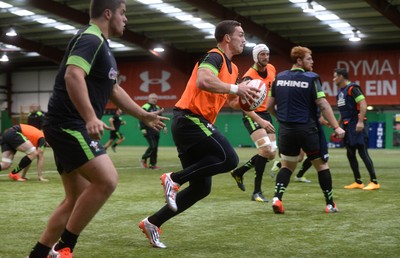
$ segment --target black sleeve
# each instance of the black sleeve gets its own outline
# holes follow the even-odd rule
[[[218,73],[222,67],[223,63],[223,59],[221,55],[218,53],[214,52],[210,52],[203,56],[199,61],[199,66],[204,64],[213,66],[214,68],[218,70]]]

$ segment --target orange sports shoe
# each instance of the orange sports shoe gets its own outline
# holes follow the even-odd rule
[[[55,244],[50,251],[49,256],[48,254],[47,258],[73,258],[73,253],[72,253],[70,248],[66,247],[56,251],[55,249],[54,251]]]
[[[22,178],[18,173],[14,174],[13,175],[11,171],[9,174],[9,178],[13,180],[13,181],[17,181],[22,182],[26,181],[26,179]]]
[[[284,214],[284,210],[283,205],[281,200],[280,200],[276,197],[274,197],[272,203],[272,207],[275,214]]]
[[[362,189],[364,188],[364,184],[362,183],[360,184],[356,182],[353,183],[349,185],[344,186],[345,189]]]
[[[373,183],[375,182],[370,182],[367,186],[362,189],[365,190],[376,190],[380,189],[380,185],[378,184]]]

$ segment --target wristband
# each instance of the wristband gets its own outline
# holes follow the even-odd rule
[[[237,94],[238,90],[238,85],[234,84],[230,84],[230,87],[229,94]]]

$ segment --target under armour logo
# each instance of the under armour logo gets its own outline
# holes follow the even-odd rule
[[[206,126],[209,130],[214,131],[215,129],[214,127],[213,124],[209,123],[208,122]]]
[[[99,152],[100,150],[99,143],[96,141],[91,141],[90,145],[89,146],[93,149],[94,149],[95,152]]]
[[[147,71],[140,73],[140,77],[143,81],[143,83],[139,87],[141,91],[146,92],[150,92],[150,85],[156,84],[160,84],[161,86],[161,92],[163,92],[168,91],[171,87],[169,83],[166,81],[170,78],[171,74],[172,73],[163,70],[161,74],[161,78],[149,78],[149,72]]]

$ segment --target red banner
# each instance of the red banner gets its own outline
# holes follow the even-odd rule
[[[400,50],[395,51],[354,52],[333,53],[313,54],[314,64],[314,71],[320,75],[324,90],[331,105],[336,106],[336,96],[338,92],[338,87],[333,82],[333,70],[336,68],[346,68],[349,72],[349,80],[356,82],[361,86],[368,105],[400,105],[399,82],[400,84]]]
[[[168,108],[173,107],[174,105],[180,97],[185,87],[189,76],[162,62],[158,61],[141,61],[143,62],[121,63],[119,65],[119,78],[120,84],[132,98],[136,102],[140,105],[146,104],[149,93],[156,93],[158,96],[158,100],[157,104],[161,107]],[[112,108],[115,106],[109,103],[108,108]]]
[[[400,96],[398,86],[400,82],[400,50],[394,51],[355,52],[327,53],[313,53],[314,65],[314,71],[320,75],[324,90],[331,105],[336,106],[336,96],[339,88],[332,82],[333,76],[333,70],[336,68],[348,68],[350,80],[359,83],[366,97],[368,105],[400,105]],[[139,105],[143,105],[147,100],[147,96],[151,93],[156,93],[159,98],[158,105],[165,108],[172,108],[181,95],[186,85],[189,75],[183,73],[171,66],[161,61],[140,61],[128,63],[119,63],[119,67],[120,73],[119,77],[121,85],[127,92]],[[235,57],[234,61],[239,68],[240,75],[243,75],[252,64],[251,54],[243,55]],[[284,58],[272,54],[271,62],[276,68],[277,72],[291,68],[291,64]],[[108,108],[114,107],[111,103]]]

